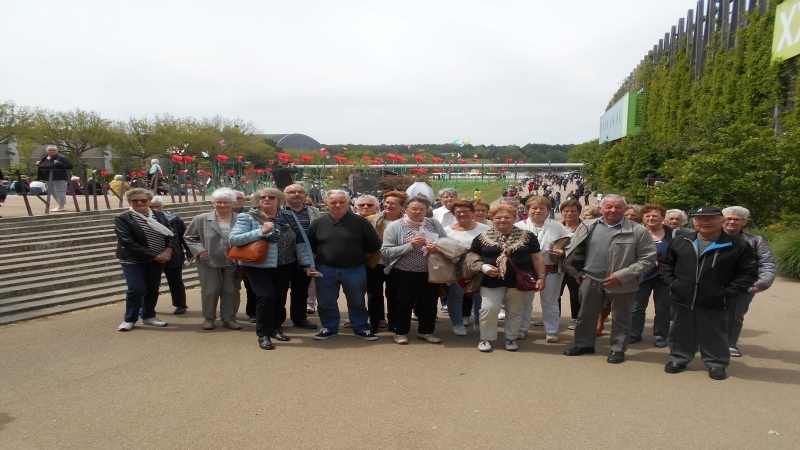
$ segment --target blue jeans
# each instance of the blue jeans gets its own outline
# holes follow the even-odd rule
[[[369,313],[365,304],[365,296],[367,289],[366,269],[364,265],[346,268],[333,267],[320,264],[315,269],[324,276],[315,279],[316,291],[318,306],[318,313],[322,327],[334,332],[338,332],[339,324],[341,318],[338,306],[338,299],[340,286],[344,293],[347,301],[349,319],[355,333],[364,332],[370,330],[368,321]]]
[[[122,264],[122,270],[125,277],[128,289],[126,295],[126,308],[124,320],[126,322],[136,323],[140,317],[145,320],[156,316],[155,308],[158,300],[159,290],[164,265],[154,261],[146,263],[130,264]]]
[[[457,281],[448,286],[448,313],[452,323],[452,325],[463,325],[463,317],[462,313],[463,309],[463,297],[464,293]],[[468,312],[466,316],[470,315]]]

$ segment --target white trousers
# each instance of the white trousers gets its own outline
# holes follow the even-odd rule
[[[539,292],[540,303],[542,312],[542,320],[544,324],[545,333],[556,334],[559,328],[560,316],[559,306],[560,300],[560,290],[564,273],[556,273],[554,274],[547,274],[545,280],[545,289]],[[535,291],[526,292],[519,332],[528,331],[531,325],[533,300]]]
[[[498,315],[504,304],[506,313],[504,323],[505,336],[506,340],[516,340],[522,317],[522,311],[525,300],[525,293],[514,288],[510,288],[502,287],[494,288],[480,287],[482,302],[479,314],[480,320],[480,330],[481,340],[492,341],[497,340],[498,319]]]

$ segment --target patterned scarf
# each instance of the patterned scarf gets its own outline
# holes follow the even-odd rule
[[[502,249],[500,256],[496,259],[496,265],[500,272],[500,278],[503,280],[507,269],[506,265],[511,253],[528,244],[530,234],[521,228],[513,227],[512,231],[507,234],[502,234],[494,227],[485,231],[479,235],[479,239],[484,245],[498,247]]]

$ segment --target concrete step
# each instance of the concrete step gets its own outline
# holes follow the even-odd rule
[[[57,256],[59,253],[63,254],[66,249],[88,245],[102,243],[109,245],[116,243],[116,236],[113,229],[103,231],[99,231],[91,236],[85,236],[71,239],[56,235],[53,239],[42,239],[37,242],[33,242],[17,244],[0,244],[0,254],[5,255],[11,255],[23,252],[44,251],[52,252],[53,256]]]
[[[0,287],[0,303],[6,303],[6,301],[16,301],[23,296],[73,288],[82,286],[93,285],[109,281],[124,280],[122,272],[119,267],[111,267],[75,275],[69,275],[58,277],[51,277],[52,279],[45,281],[33,282],[26,284]]]
[[[35,309],[59,303],[70,303],[103,296],[120,294],[123,300],[128,287],[120,269],[118,278],[98,280],[94,283],[35,293],[31,293],[9,298],[0,298],[0,316],[11,313],[29,309]],[[183,279],[185,283],[189,281],[198,282],[198,276],[195,266],[184,268]],[[162,277],[162,292],[168,291],[165,277]]]
[[[15,274],[0,276],[0,298],[2,298],[2,290],[22,286],[29,288],[33,285],[46,285],[63,281],[67,281],[79,277],[93,275],[100,277],[104,276],[108,272],[121,272],[120,264],[116,264],[93,264],[86,267],[77,267],[67,268],[66,273],[57,273],[47,270],[42,273],[35,274],[27,273],[22,276]]]
[[[56,233],[51,232],[45,233],[36,233],[22,232],[11,235],[6,235],[0,236],[0,245],[7,245],[16,244],[20,245],[34,243],[49,240],[53,241],[57,240],[70,241],[78,238],[97,235],[98,232],[104,231],[108,231],[109,227],[105,223],[103,226],[79,228],[77,229],[71,229],[68,231],[59,229]]]
[[[67,296],[52,302],[40,301],[30,308],[7,308],[0,306],[0,325],[23,321],[53,315],[99,306],[121,302],[125,300],[125,290],[119,291],[114,289],[104,295],[101,291],[96,291],[96,296],[92,298],[72,300]],[[184,280],[187,290],[199,287],[199,282],[196,278],[190,279],[185,277]],[[169,291],[165,279],[161,286],[161,293],[168,295]]]
[[[114,258],[113,253],[107,253],[89,261],[84,257],[70,264],[66,264],[60,261],[49,267],[42,267],[42,263],[29,264],[24,271],[18,272],[9,271],[5,272],[0,267],[0,286],[9,286],[18,281],[23,282],[38,276],[61,276],[65,273],[73,274],[75,270],[96,269],[107,266],[112,266],[119,265],[118,259]]]
[[[43,224],[58,223],[64,221],[73,221],[77,218],[93,217],[97,218],[104,217],[112,217],[128,209],[125,207],[123,208],[114,208],[109,210],[72,212],[54,212],[49,215],[28,216],[6,217],[0,218],[0,224],[4,229],[9,227],[24,226],[33,222]],[[210,202],[198,202],[194,203],[170,204],[166,209],[179,215],[183,212],[190,211],[195,211],[206,212],[212,209]]]
[[[21,252],[5,256],[0,261],[0,272],[13,271],[11,272],[23,271],[27,268],[31,268],[37,264],[42,264],[42,267],[52,267],[53,265],[66,264],[76,262],[76,258],[88,258],[99,255],[106,254],[113,254],[117,246],[109,246],[108,243],[102,242],[82,246],[77,248],[71,249],[67,252],[49,252],[35,251]]]

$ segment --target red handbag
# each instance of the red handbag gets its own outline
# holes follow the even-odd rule
[[[231,246],[226,256],[231,259],[242,261],[258,263],[265,261],[269,247],[269,242],[263,239],[260,239],[253,242],[240,246]],[[249,214],[261,224],[265,222],[253,213]]]
[[[536,283],[538,279],[535,269],[527,269],[521,270],[517,268],[510,254],[507,254],[507,260],[511,265],[515,271],[516,275],[516,289],[520,291],[536,291]]]

